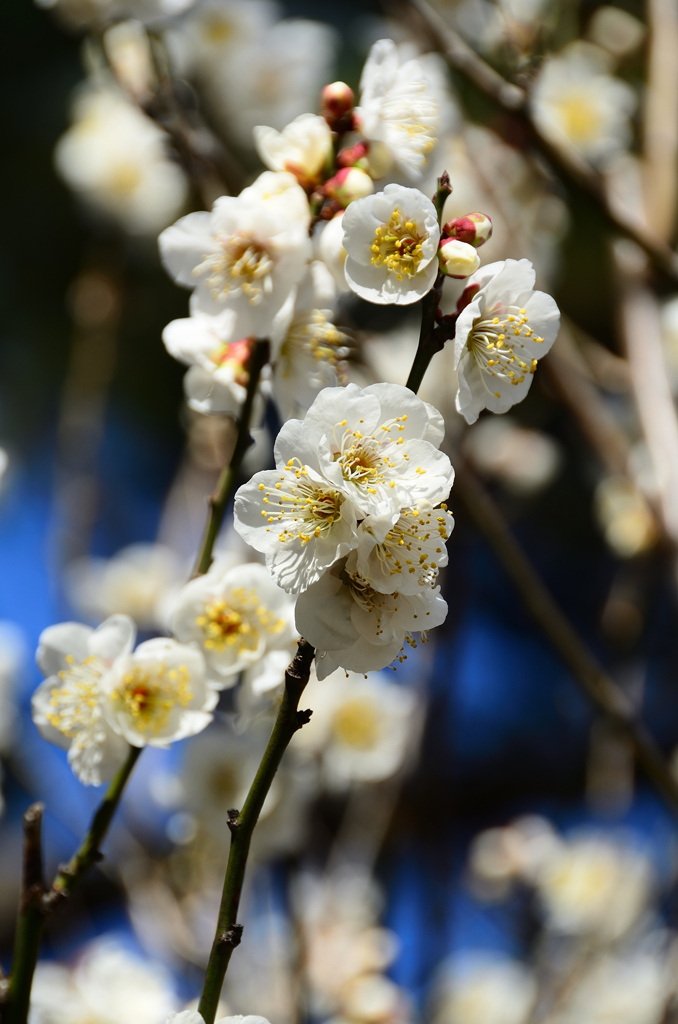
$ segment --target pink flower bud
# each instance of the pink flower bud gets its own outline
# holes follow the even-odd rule
[[[344,167],[332,178],[326,182],[325,187],[326,194],[340,202],[345,208],[353,201],[371,195],[374,191],[373,181],[368,174],[356,167]]]
[[[480,259],[474,247],[468,243],[452,238],[444,238],[440,241],[438,254],[441,271],[448,276],[459,279],[467,278],[477,270],[480,265]]]
[[[480,283],[474,283],[466,287],[457,301],[457,313],[461,313],[463,309],[473,301],[473,299],[480,289]]]
[[[443,234],[449,238],[456,239],[462,242],[467,243],[477,248],[486,242],[492,236],[492,222],[488,216],[479,212],[474,212],[462,217],[454,219],[443,226]]]
[[[357,164],[367,156],[369,144],[365,142],[360,142],[353,146],[341,150],[337,156],[337,163],[342,167],[351,167]]]
[[[323,115],[329,123],[341,120],[354,106],[355,97],[352,89],[344,82],[338,81],[325,86],[321,93],[321,106]]]

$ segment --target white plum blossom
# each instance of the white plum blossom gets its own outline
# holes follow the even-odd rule
[[[557,142],[566,141],[592,162],[600,163],[628,147],[631,139],[631,118],[637,102],[634,90],[626,83],[610,75],[605,54],[594,45],[578,42],[544,61],[531,94],[532,111],[536,122],[545,135]]]
[[[190,316],[172,321],[164,328],[162,338],[168,353],[190,367],[184,378],[184,390],[189,406],[198,412],[231,415],[237,416],[245,398],[249,379],[248,365],[254,342],[252,337],[243,336],[239,328],[242,318],[230,307],[213,316],[193,307]]]
[[[320,392],[303,421],[290,419],[279,432],[275,447],[276,469],[258,473],[236,494],[235,527],[245,541],[266,555],[268,569],[280,586],[291,593],[298,593],[319,579],[322,572],[358,545],[357,521],[369,514],[397,513],[424,500],[434,502],[448,496],[454,474],[448,458],[436,448],[444,436],[441,414],[399,385],[379,384],[363,389],[352,383],[344,388],[328,388]]]
[[[334,216],[330,221],[319,222],[314,228],[313,237],[314,249],[318,259],[322,260],[330,272],[337,288],[341,292],[347,292],[349,288],[345,274],[345,264],[347,253],[344,247],[343,210]]]
[[[455,360],[459,382],[456,407],[470,425],[484,408],[496,413],[503,413],[523,399],[529,389],[538,359],[547,353],[556,338],[559,325],[559,310],[553,298],[544,292],[534,291],[535,273],[529,260],[508,260],[487,265],[467,281],[467,289],[477,289],[472,299],[459,314],[455,332]]]
[[[115,939],[104,936],[88,943],[72,969],[60,963],[45,960],[38,963],[32,988],[29,1018],[30,1024],[117,1024],[131,1019],[139,1024],[162,1024],[177,999],[170,974],[160,963],[147,961]]]
[[[354,201],[345,212],[342,221],[344,232],[343,244],[346,251],[345,275],[350,288],[367,301],[379,304],[412,304],[429,292],[433,286],[438,272],[437,250],[441,234],[434,204],[418,190],[390,184],[382,192]]]
[[[60,139],[55,150],[56,167],[63,180],[92,207],[118,222],[124,229],[133,234],[154,234],[168,224],[181,210],[187,195],[187,183],[181,168],[169,159],[165,133],[115,87],[97,81],[88,81],[79,90],[73,110],[73,124]]]
[[[37,6],[55,11],[56,15],[70,28],[78,30],[101,27],[116,19],[127,18],[134,18],[150,24],[156,25],[180,14],[193,4],[196,0],[35,0]]]
[[[422,633],[426,639],[427,631],[441,624],[447,616],[447,604],[441,596],[439,587],[431,586],[416,594],[380,593],[358,572],[350,573],[343,558],[298,597],[296,609],[296,623],[300,634],[316,648],[316,670],[319,679],[323,679],[338,668],[364,673],[386,667],[397,657],[404,661],[403,647],[406,642],[415,647],[414,633]]]
[[[185,1010],[178,1013],[171,1013],[167,1019],[166,1024],[204,1024],[204,1019],[196,1010]],[[214,1023],[216,1024],[269,1024],[266,1018],[256,1015],[235,1015],[222,1018]]]
[[[376,782],[390,777],[402,767],[408,753],[412,736],[417,734],[415,723],[417,701],[412,691],[372,674],[368,678],[341,670],[318,682],[313,680],[304,694],[305,705],[314,711],[311,720],[300,733],[296,747],[297,753],[313,753],[319,760],[322,780],[329,789],[342,790],[355,783]]]
[[[170,548],[158,543],[136,543],[122,548],[111,558],[82,557],[68,566],[65,583],[69,598],[83,617],[95,620],[118,613],[129,615],[140,629],[152,629],[164,626],[164,607],[167,597],[177,586],[183,575],[183,568],[178,557]]]
[[[254,139],[257,151],[264,164],[273,171],[286,171],[292,173],[305,187],[319,180],[322,171],[332,153],[332,134],[328,124],[324,117],[309,113],[298,116],[280,132],[271,127],[259,126],[254,127]]]
[[[104,682],[115,666],[126,658],[133,647],[136,631],[133,621],[126,615],[113,615],[96,629],[74,622],[63,623],[49,627],[40,634],[36,660],[46,679],[38,688],[32,697],[32,717],[43,738],[68,750],[69,765],[84,785],[99,785],[112,776],[125,760],[128,745],[105,716]]]
[[[522,964],[506,957],[479,952],[468,952],[450,965],[446,974],[438,986],[433,1017],[434,1024],[502,1024],[527,1024],[537,995],[537,987],[534,975]]]
[[[395,43],[389,39],[381,39],[372,46],[363,69],[360,85],[361,92],[360,103],[355,112],[365,139],[381,142],[387,146],[396,169],[412,178],[420,177],[426,169],[431,152],[436,145],[440,124],[440,105],[433,86],[421,62],[415,59],[403,61]]]
[[[102,682],[104,712],[113,729],[131,745],[165,747],[174,742],[202,731],[212,719],[211,712],[218,701],[218,693],[207,685],[204,658],[199,650],[166,638],[156,638],[140,644],[133,654],[127,654],[117,660]]]
[[[353,569],[370,582],[374,589],[383,593],[397,592],[414,595],[435,580],[439,569],[447,564],[448,558],[446,544],[454,525],[453,517],[445,505],[435,508],[428,501],[422,500],[416,508],[406,508],[400,512],[364,518],[359,527],[359,545],[349,558],[349,569]]]
[[[299,221],[305,228],[310,228],[311,216],[309,204],[305,191],[299,184],[296,177],[289,171],[273,171],[269,170],[263,172],[248,186],[240,194],[240,198],[250,201],[265,201],[276,205],[279,210],[287,219]]]
[[[183,587],[176,599],[170,614],[170,623],[173,634],[182,642],[199,645],[205,658],[210,683],[220,689],[235,686],[241,672],[255,668],[261,684],[265,687],[271,672],[274,677],[273,686],[282,681],[285,668],[293,657],[296,634],[294,627],[293,602],[272,580],[264,566],[254,563],[226,569],[217,561],[207,573],[192,580]]]
[[[253,187],[237,197],[224,196],[216,200],[211,213],[197,212],[187,215],[160,235],[159,242],[162,261],[177,283],[195,289],[194,308],[214,316],[228,307],[247,318],[252,325],[249,333],[267,336],[273,319],[288,298],[290,291],[302,278],[312,251],[307,226],[295,216],[293,199],[289,205],[276,191],[271,199],[262,198],[260,191]],[[305,195],[293,176],[289,177],[305,201]]]

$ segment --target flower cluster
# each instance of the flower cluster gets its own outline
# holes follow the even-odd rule
[[[448,457],[437,449],[444,435],[441,414],[403,387],[384,383],[362,389],[356,385],[322,390],[303,420],[290,420],[282,427],[275,445],[276,469],[259,472],[236,494],[235,527],[246,542],[266,556],[267,569],[286,592],[297,595],[296,624],[299,631],[317,650],[317,672],[321,679],[338,667],[360,672],[383,668],[400,653],[405,641],[443,622],[447,609],[437,584],[438,568],[446,563],[446,543],[454,521],[441,501],[448,496],[454,474]]]

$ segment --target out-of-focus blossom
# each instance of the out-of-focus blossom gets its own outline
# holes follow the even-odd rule
[[[269,176],[275,182],[290,183],[290,199],[280,200],[280,191],[271,191],[271,198],[263,198],[260,189],[247,189],[238,197],[223,196],[216,201],[211,212],[195,212],[184,217],[160,235],[159,244],[164,265],[176,282],[195,290],[195,308],[212,316],[230,307],[252,323],[251,333],[266,337],[270,331],[272,321],[287,299],[290,291],[302,278],[312,252],[306,224],[297,218],[293,197],[296,189],[307,208],[305,195],[293,176],[283,173]]]
[[[678,295],[668,300],[663,306],[661,312],[661,325],[663,348],[671,389],[674,395],[678,394]]]
[[[535,880],[546,916],[547,925],[555,931],[571,935],[585,935],[597,941],[615,940],[629,931],[647,908],[653,893],[654,874],[648,858],[632,847],[594,834],[585,834],[567,840],[551,851],[535,872]]]
[[[431,290],[439,267],[436,257],[440,233],[436,212],[432,202],[418,190],[391,184],[383,192],[355,201],[347,210],[342,220],[344,232],[343,244],[346,251],[345,273],[348,284],[362,298],[377,304],[410,304],[417,301]]]
[[[298,116],[279,133],[275,128],[260,126],[254,127],[254,138],[257,151],[264,164],[273,171],[289,171],[306,187],[317,181],[332,152],[332,133],[324,117],[309,113]]]
[[[371,177],[367,172],[357,167],[345,167],[340,170],[330,179],[325,184],[324,189],[327,194],[336,200],[345,208],[357,201],[372,195],[374,191],[374,185]]]
[[[210,683],[221,689],[235,685],[241,672],[257,667],[257,673],[267,679],[272,668],[277,682],[282,682],[284,669],[292,658],[296,636],[293,623],[293,601],[272,580],[266,569],[257,563],[225,569],[217,561],[207,573],[192,580],[181,589],[174,603],[170,617],[172,631],[180,642],[198,644],[204,654]]]
[[[134,18],[146,23],[163,22],[180,14],[193,4],[196,0],[35,0],[37,6],[55,11],[57,15],[68,27],[78,30],[100,27],[114,20],[124,18]]]
[[[660,1024],[665,1018],[665,1012],[676,992],[675,976],[678,965],[675,947],[666,949],[666,936],[659,933],[649,936],[639,949],[617,955],[610,953],[591,962],[573,987],[564,1007],[551,1018],[555,1024],[580,1024],[583,1020],[589,1024]]]
[[[137,1024],[163,1024],[177,1000],[169,973],[159,964],[146,961],[137,953],[133,953],[115,939],[98,939],[86,946],[73,969],[54,962],[40,962],[37,966],[32,990],[29,1024],[118,1024],[122,1021],[133,1021]]]
[[[316,668],[319,679],[323,679],[340,667],[360,674],[385,668],[398,656],[402,661],[407,656],[403,653],[405,642],[416,648],[414,634],[421,633],[425,639],[429,630],[441,624],[447,616],[447,605],[440,593],[440,587],[431,585],[414,595],[395,593],[384,594],[378,591],[357,572],[349,573],[342,559],[299,596],[296,608],[296,623],[299,631],[316,649]]]
[[[575,43],[544,63],[531,93],[532,112],[537,124],[543,132],[556,142],[565,141],[594,163],[602,163],[611,156],[627,148],[631,139],[631,117],[636,105],[636,97],[632,87],[610,75],[603,51],[589,44]]]
[[[156,638],[140,644],[135,651],[118,658],[102,681],[104,712],[113,729],[130,744],[137,747],[150,746],[163,747],[202,731],[212,719],[211,712],[218,701],[218,693],[207,686],[204,660],[199,650],[166,638]]]
[[[18,724],[19,712],[15,702],[18,679],[27,654],[26,644],[23,632],[17,624],[9,620],[0,620],[0,755],[9,753],[17,741],[19,733]]]
[[[628,56],[638,49],[646,34],[646,27],[632,14],[619,6],[604,5],[596,8],[592,15],[588,25],[587,35],[591,42],[606,50],[618,59]]]
[[[118,84],[138,103],[144,103],[151,97],[153,89],[154,72],[151,48],[148,34],[143,24],[136,20],[126,20],[112,25],[103,33],[103,44],[107,58]]]
[[[439,985],[435,1000],[434,1024],[521,1024],[527,1024],[537,993],[535,979],[525,966],[516,961],[479,952],[474,954],[469,953],[450,965],[446,974]]]
[[[295,750],[299,753],[311,753],[319,757],[322,782],[331,790],[343,790],[353,784],[379,781],[390,777],[404,765],[414,730],[417,703],[414,694],[403,687],[372,674],[366,679],[360,675],[338,671],[321,681],[313,680],[305,692],[304,703],[314,711],[311,720],[298,735]]]
[[[496,413],[503,413],[524,398],[531,384],[538,359],[547,353],[556,338],[559,325],[559,311],[552,297],[543,292],[534,291],[535,271],[528,260],[508,260],[485,266],[468,280],[467,291],[472,300],[462,309],[457,322],[455,336],[455,358],[459,379],[459,389],[456,400],[457,409],[471,425],[484,408]]]
[[[204,1019],[196,1010],[185,1010],[178,1013],[172,1013],[168,1016],[166,1024],[204,1024]],[[266,1018],[256,1015],[238,1015],[220,1018],[215,1024],[269,1024]]]
[[[611,476],[602,479],[596,489],[594,499],[594,510],[606,541],[615,554],[623,558],[633,557],[650,548],[656,543],[658,537],[656,522],[646,499],[641,492],[629,478]]]
[[[439,103],[422,64],[417,60],[402,60],[395,43],[389,39],[383,39],[373,44],[362,72],[360,104],[355,111],[361,131],[367,140],[378,140],[387,146],[396,169],[410,178],[420,177],[427,165],[429,157],[436,143],[440,124]]]
[[[92,80],[80,88],[73,109],[73,123],[57,144],[55,158],[57,169],[64,180],[93,209],[111,218],[132,234],[153,234],[168,224],[183,206],[187,193],[187,184],[183,172],[168,156],[165,133],[115,88]]]
[[[106,679],[115,665],[126,658],[134,645],[135,629],[132,619],[123,615],[115,615],[108,619],[96,630],[74,622],[51,626],[42,632],[36,656],[37,662],[46,679],[35,692],[32,699],[33,720],[44,738],[68,750],[68,760],[76,776],[86,785],[99,785],[113,774],[123,763],[129,746],[106,717],[103,687]]]
[[[257,40],[273,26],[279,17],[279,6],[272,0],[201,0],[197,3],[192,3],[189,11],[167,34],[168,46],[180,73],[187,75],[211,74],[221,62],[227,60],[240,48],[249,49],[256,45]]]
[[[140,630],[150,630],[164,627],[166,619],[166,605],[185,573],[180,561],[173,551],[163,545],[155,543],[137,543],[121,549],[110,559],[84,557],[72,563],[67,569],[65,582],[69,600],[84,618],[96,621],[117,613],[130,616]]]
[[[346,344],[348,338],[334,323],[332,310],[298,306],[281,332],[273,379],[273,394],[283,420],[304,416],[321,390],[341,383],[343,376],[343,364],[348,351]]]
[[[314,250],[318,259],[322,260],[330,272],[338,290],[343,292],[349,290],[344,269],[347,254],[343,244],[344,233],[343,224],[343,212],[339,212],[330,221],[318,223],[314,230],[313,238]]]
[[[560,849],[560,840],[549,822],[537,816],[526,816],[504,827],[496,827],[485,830],[475,837],[469,852],[469,864],[474,882],[480,883],[481,894],[485,898],[504,898],[514,882],[520,879],[530,881],[545,861]]]
[[[477,423],[464,439],[464,451],[481,472],[497,479],[509,490],[518,494],[533,494],[548,486],[559,471],[561,464],[561,450],[550,436],[542,432],[522,427],[508,416],[497,418],[486,418]]]

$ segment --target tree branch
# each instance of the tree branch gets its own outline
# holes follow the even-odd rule
[[[226,972],[233,950],[241,941],[242,925],[236,924],[242,888],[253,831],[283,755],[296,731],[309,721],[310,711],[299,712],[298,704],[308,680],[315,649],[303,639],[299,641],[297,654],[285,673],[285,686],[282,699],[269,741],[242,810],[230,810],[228,822],[231,833],[231,843],[216,931],[208,964],[199,1010],[206,1024],[213,1024]]]

